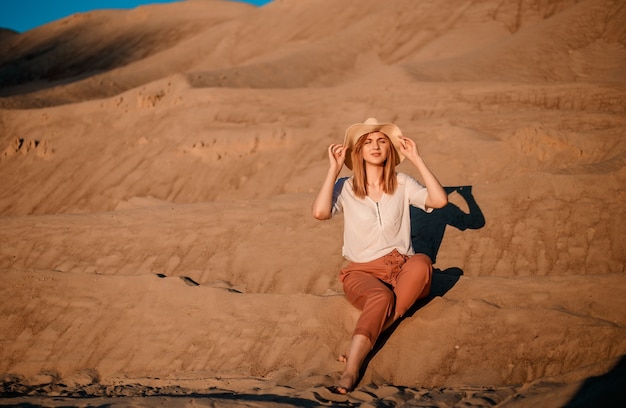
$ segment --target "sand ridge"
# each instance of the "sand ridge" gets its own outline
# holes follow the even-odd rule
[[[599,390],[623,377],[625,253],[623,244],[626,161],[625,8],[617,1],[444,2],[319,0],[315,1],[277,0],[258,8],[235,2],[195,0],[123,11],[108,10],[73,16],[22,34],[3,33],[0,55],[0,357],[3,404],[19,401],[50,403],[50,397],[125,397],[123,404],[184,404],[177,396],[191,397],[196,404],[246,404],[252,406],[437,404],[443,406],[465,403],[481,406],[561,406],[585,393],[610,402],[616,387]],[[326,393],[342,369],[335,357],[344,350],[358,314],[344,298],[337,274],[344,262],[341,256],[342,219],[320,222],[310,216],[311,203],[327,168],[326,146],[341,140],[347,126],[371,116],[397,123],[407,136],[415,139],[429,166],[449,191],[450,205],[420,220],[415,243],[436,257],[433,293],[396,327],[369,361],[358,389],[344,398]],[[404,162],[398,170],[416,175]]]

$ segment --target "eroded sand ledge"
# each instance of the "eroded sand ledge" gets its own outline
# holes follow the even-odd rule
[[[4,35],[0,66],[0,236],[0,370],[5,404],[53,397],[126,397],[113,403],[150,404],[157,400],[183,405],[177,394],[201,403],[235,404],[235,396],[250,406],[292,404],[435,402],[446,407],[462,401],[480,406],[531,406],[539,400],[559,407],[592,385],[588,394],[598,404],[624,376],[620,362],[626,351],[625,249],[623,244],[626,161],[625,9],[617,1],[560,1],[520,8],[487,0],[467,7],[425,3],[329,0],[316,2],[276,1],[260,9],[232,2],[190,2],[76,16],[21,35]],[[417,143],[430,166],[450,192],[451,206],[430,218],[428,237],[436,252],[438,269],[432,296],[403,321],[369,362],[359,389],[348,398],[329,396],[323,386],[332,384],[342,367],[335,359],[345,348],[358,313],[344,299],[336,277],[341,264],[341,219],[317,223],[308,212],[326,167],[325,147],[340,140],[346,127],[369,116],[396,122]],[[405,162],[399,170],[413,173]],[[474,222],[478,211],[485,222]]]

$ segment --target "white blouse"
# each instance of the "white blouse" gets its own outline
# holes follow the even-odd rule
[[[342,253],[347,260],[360,263],[368,262],[381,257],[396,249],[402,254],[409,255],[414,254],[411,242],[411,226],[409,204],[428,212],[433,209],[426,209],[425,201],[428,195],[427,189],[411,177],[403,173],[397,173],[397,187],[395,192],[391,195],[384,194],[378,203],[367,197],[360,199],[354,195],[352,177],[339,179],[335,184],[333,198],[332,215],[344,212],[344,241]]]

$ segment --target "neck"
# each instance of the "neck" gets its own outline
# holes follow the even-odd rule
[[[383,167],[377,166],[366,165],[366,178],[368,187],[380,187],[383,183]]]

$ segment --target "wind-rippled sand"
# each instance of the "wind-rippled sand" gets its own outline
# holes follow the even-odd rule
[[[626,9],[620,1],[507,2],[330,0],[311,1],[277,0],[261,8],[218,0],[79,14],[18,35],[3,31],[0,42],[0,405],[111,406],[419,406],[610,406],[624,400],[625,309],[626,95]],[[436,258],[433,292],[377,346],[355,391],[344,397],[327,391],[343,369],[336,357],[345,350],[358,314],[344,298],[337,274],[341,266],[342,219],[315,221],[309,208],[327,169],[326,146],[342,140],[346,127],[370,117],[397,123],[406,135],[416,140],[426,161],[450,193],[450,205],[416,221],[415,244]],[[398,170],[416,175],[405,162]]]

